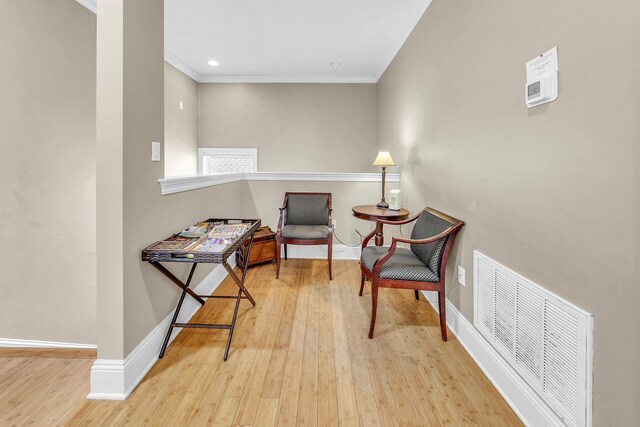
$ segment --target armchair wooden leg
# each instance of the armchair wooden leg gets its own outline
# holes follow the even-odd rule
[[[372,280],[372,285],[371,289],[372,295],[372,306],[371,321],[369,333],[368,338],[372,340],[373,336],[375,325],[377,310],[378,291],[378,287],[376,283]]]
[[[365,277],[364,273],[361,272],[361,285],[359,293],[359,296],[362,296],[363,292],[364,285],[365,281]]]
[[[330,235],[330,239],[328,243],[328,264],[329,276],[329,280],[332,280],[332,238]]]
[[[287,245],[285,242],[284,247],[284,259],[286,260],[288,259],[287,254]]]
[[[281,260],[281,238],[278,236],[276,240],[276,279],[279,279],[279,275]]]
[[[413,291],[415,292],[415,299],[417,300],[421,299],[419,297],[419,291],[417,290]]]
[[[446,318],[445,292],[441,290],[438,294],[439,305],[440,319],[440,323],[442,340],[446,342],[447,341]]]

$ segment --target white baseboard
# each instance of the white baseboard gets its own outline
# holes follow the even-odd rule
[[[156,326],[124,360],[104,359],[97,359],[91,368],[91,390],[87,398],[98,400],[125,400],[157,361],[163,339],[173,316],[173,311],[160,323]],[[193,289],[197,294],[209,295],[219,286],[228,274],[222,265],[217,265],[209,275]],[[177,321],[186,324],[201,306],[198,302],[191,298],[186,298]],[[173,332],[169,344],[182,329],[176,328]],[[230,266],[235,266],[235,257],[229,257]]]
[[[327,246],[325,245],[312,246],[302,245],[288,245],[287,250],[288,258],[297,259],[327,259]],[[341,244],[333,244],[332,259],[337,259],[360,260],[361,246],[352,247]],[[284,253],[282,249],[282,257]]]
[[[16,339],[10,339],[0,338],[0,348],[31,348],[54,349],[96,349],[98,345],[92,344],[71,343],[61,342]]]
[[[447,326],[472,358],[526,426],[564,426],[561,420],[538,395],[534,390],[530,388],[514,369],[507,363],[450,301],[446,299]],[[423,291],[423,293],[435,311],[439,312],[436,292]]]

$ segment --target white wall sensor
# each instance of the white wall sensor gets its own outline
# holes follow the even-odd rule
[[[558,79],[557,72],[553,72],[551,73],[537,77],[534,80],[527,82],[525,89],[525,102],[529,108],[556,100],[558,96]]]
[[[389,209],[393,210],[397,210],[401,209],[400,196],[401,190],[397,189],[395,189],[390,191],[389,198]]]

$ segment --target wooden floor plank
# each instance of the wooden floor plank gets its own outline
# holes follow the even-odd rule
[[[300,390],[300,383],[306,327],[306,322],[308,311],[308,303],[310,290],[310,286],[301,286],[299,293],[298,302],[295,312],[294,324],[292,332],[282,381],[282,385],[276,422],[278,426],[296,425],[297,412]],[[302,269],[297,269],[295,283],[301,283],[302,279]]]
[[[4,388],[6,383],[12,379],[22,375],[21,374],[25,371],[24,370],[23,364],[34,363],[33,359],[17,358],[0,358],[0,388]]]
[[[288,265],[289,268],[283,268],[280,273],[280,279],[275,281],[274,286],[286,287],[288,290],[283,316],[278,327],[278,333],[271,356],[268,370],[261,396],[267,398],[279,398],[281,391],[283,376],[286,363],[291,336],[293,328],[299,290],[300,286],[294,282],[296,271]]]
[[[92,359],[77,359],[70,365],[70,369],[63,373],[59,373],[51,387],[40,387],[38,394],[34,393],[29,396],[29,401],[37,401],[37,404],[28,411],[23,418],[16,422],[20,425],[36,425],[40,424],[53,425],[59,424],[65,417],[70,410],[68,405],[72,404],[80,405],[89,391],[85,378],[76,374],[77,371],[86,371],[90,369],[92,363]],[[64,385],[63,388],[56,385]]]
[[[276,419],[279,399],[275,398],[261,398],[259,402],[258,407],[257,413],[253,425],[255,427],[271,427],[275,426]]]
[[[260,308],[268,311],[268,316],[265,322],[266,330],[261,338],[254,360],[254,362],[249,373],[246,386],[243,391],[236,415],[235,414],[234,424],[239,425],[252,425],[260,409],[261,395],[268,372],[269,364],[275,342],[285,307],[289,288],[285,286],[278,286],[271,288],[273,297],[268,299],[270,303],[265,302],[265,308]]]
[[[351,426],[356,426],[360,424],[356,399],[356,391],[354,383],[345,323],[339,288],[334,282],[330,288],[331,322],[334,340],[334,355],[336,379],[336,384],[338,408],[338,417],[340,425]]]
[[[453,335],[447,343],[441,341],[437,314],[425,300],[416,301],[411,291],[386,289],[380,291],[375,339],[367,339],[371,308],[371,293],[368,283],[363,297],[358,296],[360,272],[355,261],[334,261],[334,280],[328,280],[325,260],[296,260],[284,261],[280,280],[276,280],[274,264],[268,264],[250,269],[246,284],[257,302],[256,308],[242,300],[228,362],[221,361],[227,332],[187,329],[179,333],[162,360],[158,361],[126,401],[85,401],[91,360],[89,352],[5,351],[0,359],[0,425],[138,426],[213,425],[272,426],[276,425],[405,426],[473,425],[488,426],[512,426],[522,424]],[[233,300],[209,300],[192,321],[227,323],[233,309]],[[215,290],[218,295],[232,293],[238,288],[228,278]]]
[[[331,304],[329,291],[330,283],[323,283],[319,285],[318,307],[318,321],[319,325],[318,340],[318,424],[319,426],[339,425],[337,395],[337,383],[336,378],[332,322],[331,309]]]
[[[97,352],[95,349],[75,349],[55,348],[51,349],[45,348],[0,348],[0,359],[5,358],[24,358],[31,359],[35,358],[72,359],[95,359]]]
[[[300,393],[297,411],[296,424],[299,426],[316,426],[318,421],[317,417],[318,405],[318,363],[319,355],[318,350],[319,328],[318,320],[319,312],[319,287],[321,282],[328,281],[326,274],[326,270],[322,269],[321,280],[317,274],[320,269],[314,268],[310,290],[309,301],[307,307],[307,317],[301,375],[299,387]]]

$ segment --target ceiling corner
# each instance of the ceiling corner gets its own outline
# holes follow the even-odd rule
[[[97,0],[76,0],[76,2],[77,2],[85,7],[94,13],[94,14],[97,13]]]
[[[165,48],[164,55],[164,60],[171,65],[180,71],[185,74],[198,83],[202,83],[202,76],[192,68],[185,63],[176,56],[166,49]]]
[[[402,47],[430,5],[433,0],[428,0],[423,3],[417,4],[414,10],[408,14],[404,25],[397,35],[394,41],[394,46],[387,57],[384,58],[382,63],[375,75],[376,84],[377,83]]]

